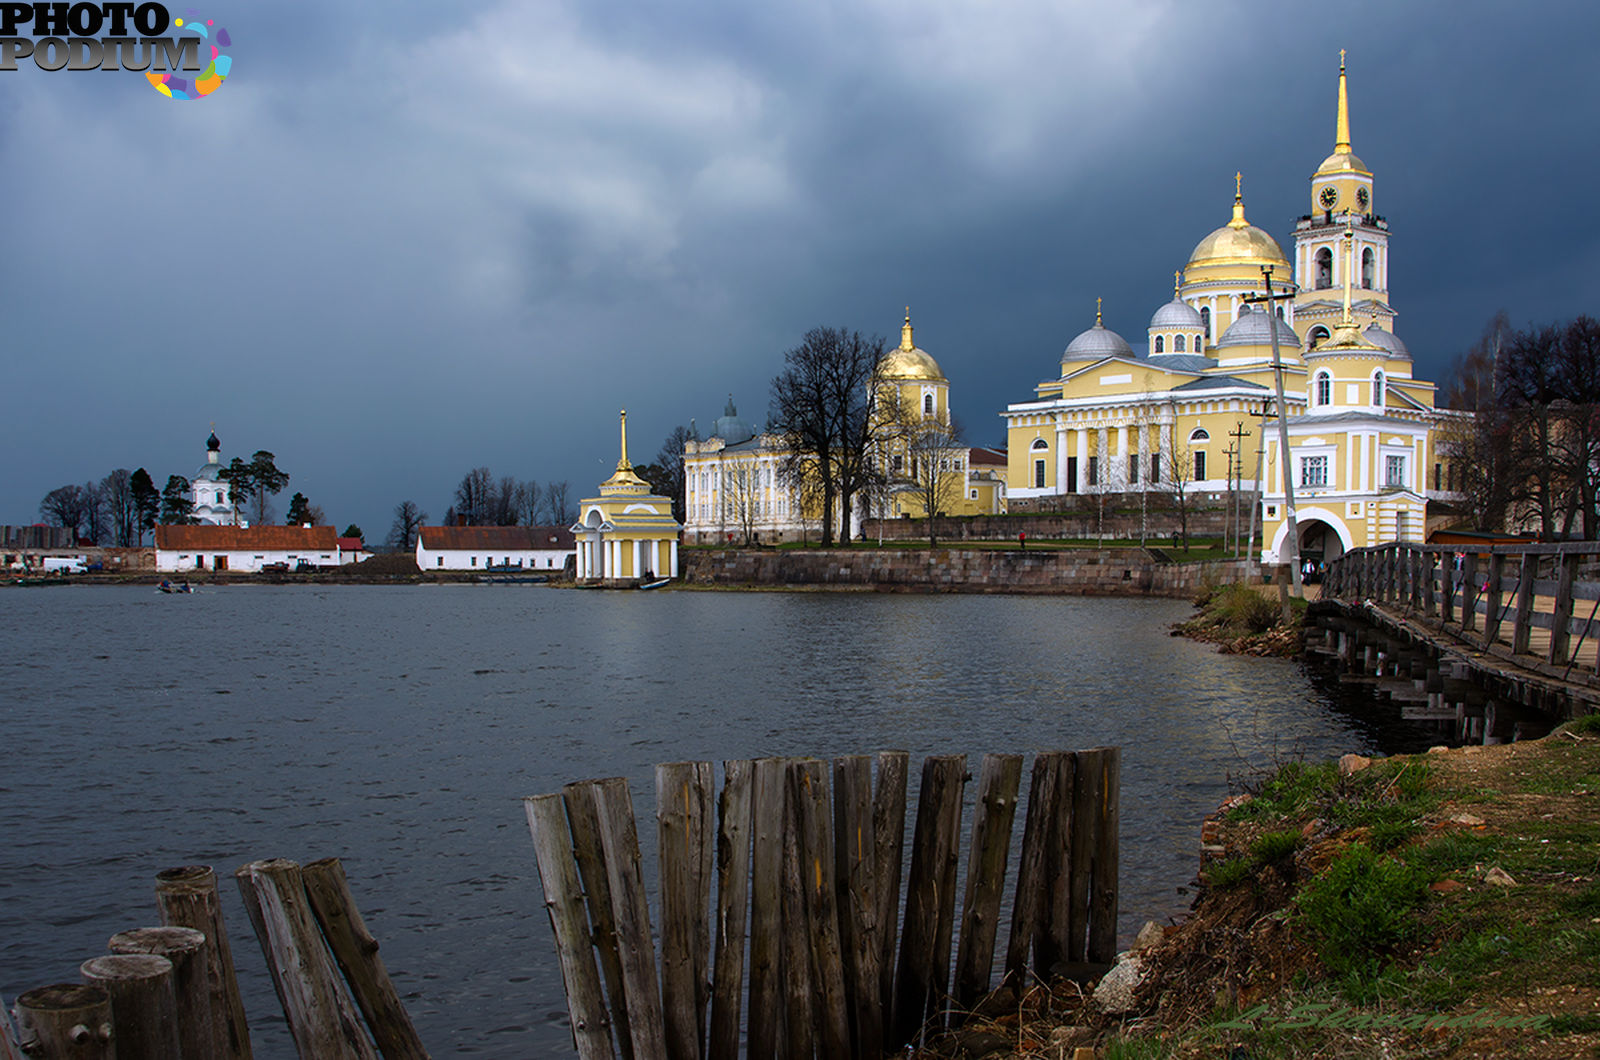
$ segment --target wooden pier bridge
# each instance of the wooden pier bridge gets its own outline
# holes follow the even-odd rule
[[[1493,743],[1537,735],[1570,718],[1600,711],[1600,542],[1485,546],[1390,544],[1351,551],[1328,563],[1320,599],[1312,604],[1308,619],[1306,653],[1335,664],[1343,681],[1366,684],[1400,705],[1403,718],[1443,722],[1462,741]]]

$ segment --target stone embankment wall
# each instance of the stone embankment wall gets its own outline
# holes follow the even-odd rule
[[[1142,530],[1147,543],[1159,546],[1171,543],[1181,524],[1168,495],[1153,494],[1146,511],[1140,512],[1137,496],[1107,496],[1103,516],[1092,494],[1010,501],[1009,515],[941,517],[934,521],[938,538],[954,542],[965,540],[1015,540],[1020,532],[1032,539],[1093,539],[1102,535],[1109,540],[1138,542]],[[1232,511],[1227,494],[1206,494],[1190,498],[1188,532],[1191,537],[1221,537],[1231,522]],[[927,520],[922,518],[903,518],[863,521],[865,540],[876,541],[880,534],[886,540],[927,539]],[[1239,505],[1241,525],[1247,527],[1254,493],[1241,493]]]
[[[855,548],[848,550],[785,550],[691,549],[681,552],[682,578],[689,583],[727,585],[856,587],[915,592],[1032,593],[1187,596],[1205,583],[1239,580],[1257,575],[1258,566],[1241,560],[1166,564],[1144,549],[1068,550],[972,550],[952,549],[920,550]]]

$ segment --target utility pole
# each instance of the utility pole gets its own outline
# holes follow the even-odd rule
[[[1243,439],[1248,436],[1248,432],[1244,430],[1243,421],[1236,421],[1235,429],[1228,434],[1234,441],[1234,446],[1238,453],[1238,489],[1230,488],[1233,494],[1232,508],[1234,527],[1235,559],[1239,558],[1239,551],[1241,536],[1239,523],[1242,500],[1239,495],[1242,490],[1244,463],[1244,452]]]
[[[1224,450],[1227,458],[1227,479],[1228,499],[1224,510],[1226,514],[1224,540],[1224,552],[1230,551],[1230,532],[1232,543],[1231,548],[1237,559],[1238,541],[1237,509],[1234,479],[1236,466],[1243,467],[1238,459],[1240,455],[1235,445],[1231,444]]]
[[[1285,622],[1291,619],[1289,596],[1302,597],[1303,592],[1299,559],[1298,534],[1287,423],[1287,408],[1283,384],[1283,368],[1275,316],[1275,302],[1292,300],[1292,294],[1274,295],[1272,288],[1272,266],[1261,266],[1265,292],[1264,296],[1246,296],[1245,303],[1264,302],[1269,318],[1278,419],[1281,466],[1285,495],[1286,549],[1282,558],[1289,566],[1288,585],[1282,590],[1281,600]]]
[[[1263,401],[1259,413],[1259,421],[1257,429],[1258,444],[1256,457],[1252,504],[1246,557],[1254,556],[1256,552],[1256,530],[1261,513],[1262,477],[1265,449],[1265,428],[1268,403]]]

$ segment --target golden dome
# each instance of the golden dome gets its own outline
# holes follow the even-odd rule
[[[1200,266],[1234,264],[1272,265],[1288,267],[1288,260],[1277,243],[1269,233],[1248,223],[1245,217],[1240,184],[1241,177],[1236,173],[1236,193],[1232,218],[1229,223],[1215,230],[1198,243],[1191,255],[1186,269]]]
[[[929,354],[914,345],[908,306],[900,346],[884,356],[879,367],[880,378],[891,380],[945,381],[945,377],[937,363]]]
[[[1351,151],[1347,149],[1341,151],[1337,150],[1323,161],[1313,176],[1318,177],[1350,173],[1369,177],[1372,175],[1362,160]]]

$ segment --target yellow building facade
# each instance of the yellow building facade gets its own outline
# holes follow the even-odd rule
[[[583,499],[580,506],[580,520],[572,526],[577,552],[576,577],[581,581],[621,583],[678,576],[678,547],[682,527],[673,516],[671,499],[651,493],[651,486],[634,472],[627,454],[625,409],[621,417],[621,454],[614,474],[599,486],[599,496]]]
[[[1198,243],[1176,278],[1172,299],[1154,312],[1139,350],[1105,325],[1102,313],[1065,347],[1057,374],[1035,386],[1035,398],[1006,407],[1011,510],[1052,507],[1053,499],[1073,494],[1157,491],[1210,500],[1232,488],[1260,494],[1261,561],[1275,563],[1286,550],[1288,514],[1280,453],[1274,362],[1281,365],[1300,551],[1316,560],[1379,541],[1424,539],[1430,474],[1438,480],[1433,383],[1413,378],[1410,352],[1393,333],[1394,312],[1388,299],[1388,223],[1375,212],[1373,175],[1351,148],[1347,77],[1341,53],[1334,149],[1311,176],[1311,211],[1296,223],[1292,255],[1246,217],[1241,176],[1236,176],[1232,217]]]

